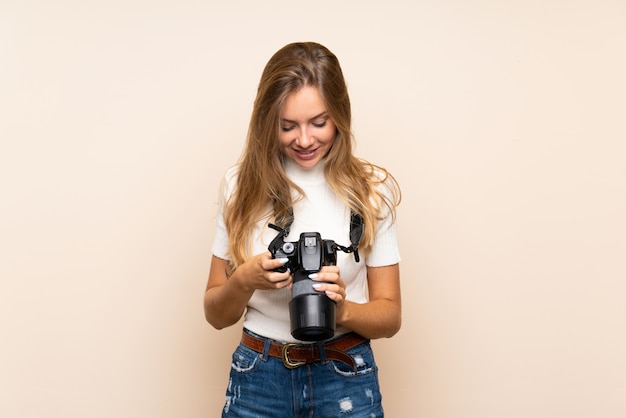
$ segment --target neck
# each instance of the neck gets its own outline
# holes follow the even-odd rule
[[[325,160],[320,161],[319,163],[314,166],[310,168],[304,168],[287,158],[284,163],[285,171],[289,177],[296,181],[299,180],[311,180],[316,179],[323,178]]]

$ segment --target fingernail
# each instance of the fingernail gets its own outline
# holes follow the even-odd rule
[[[312,287],[317,290],[319,290],[322,286],[322,284],[318,283],[314,284],[313,283]]]
[[[315,279],[318,278],[318,274],[316,273],[311,273],[313,274],[309,274],[309,276],[307,276],[311,279]]]
[[[279,259],[279,262],[282,264],[284,264],[288,262],[289,260],[289,258],[283,258]]]

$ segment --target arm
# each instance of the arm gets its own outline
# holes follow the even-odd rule
[[[282,264],[284,260],[272,259],[269,252],[252,257],[233,272],[229,266],[228,261],[214,256],[212,258],[208,281],[204,299],[204,305],[205,317],[210,324],[218,330],[234,324],[241,318],[249,300],[256,289],[278,289],[288,286],[293,281],[289,272],[281,273],[272,271]]]
[[[329,297],[337,303],[337,324],[344,326],[367,338],[374,339],[386,337],[391,337],[397,333],[401,325],[401,296],[399,274],[399,263],[390,266],[378,267],[367,267],[367,273],[369,292],[369,302],[361,304],[345,300],[345,287],[338,275],[338,271],[334,274],[335,268],[327,268],[332,270],[319,275],[319,281],[333,281],[335,284],[325,284],[318,290],[326,291]]]

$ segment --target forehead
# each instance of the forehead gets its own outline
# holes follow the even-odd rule
[[[282,108],[281,118],[285,119],[294,120],[305,119],[314,117],[326,112],[326,107],[318,88],[311,86],[305,86],[291,93],[287,96]]]

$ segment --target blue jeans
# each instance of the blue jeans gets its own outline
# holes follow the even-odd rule
[[[258,353],[240,344],[232,355],[232,364],[222,417],[261,418],[315,418],[344,417],[349,416],[363,418],[380,417],[384,416],[378,379],[378,371],[369,341],[364,342],[346,351],[354,360],[357,367],[356,372],[348,365],[338,361],[321,361],[291,369],[286,368],[281,359],[268,356],[270,340],[266,340],[265,353]]]

